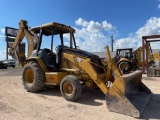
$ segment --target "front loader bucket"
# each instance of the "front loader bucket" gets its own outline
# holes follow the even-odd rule
[[[147,87],[141,82],[142,76],[142,75],[141,71],[135,71],[135,72],[121,76],[122,77],[117,77],[114,82],[113,82],[111,86],[106,94],[106,98],[107,108],[111,111],[127,115],[139,118],[141,115],[150,98],[151,94],[151,90]]]

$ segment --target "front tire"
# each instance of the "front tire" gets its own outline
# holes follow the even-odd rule
[[[125,62],[120,62],[119,64],[119,68],[120,70],[124,70],[125,72],[129,72],[130,68],[130,64],[129,63],[124,61]]]
[[[69,76],[64,77],[61,82],[60,86],[60,90],[62,95],[66,100],[70,101],[74,101],[78,99],[81,95],[82,91],[82,87],[78,78],[72,75],[67,75]]]
[[[29,92],[37,92],[42,90],[44,86],[45,78],[45,74],[44,72],[36,61],[30,61],[32,62],[28,62],[25,66],[23,70],[22,79],[22,81],[26,90]]]

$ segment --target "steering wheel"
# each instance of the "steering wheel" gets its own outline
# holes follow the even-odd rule
[[[45,48],[44,49],[47,53],[48,56],[52,56],[52,54],[50,50],[51,49]]]

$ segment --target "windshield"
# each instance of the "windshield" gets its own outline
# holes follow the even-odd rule
[[[117,50],[117,55],[122,57],[129,58],[135,58],[134,54],[133,54],[132,50]]]
[[[76,48],[76,45],[74,35],[73,33],[65,33],[63,34],[57,34],[52,36],[52,35],[47,36],[43,34],[42,35],[42,41],[40,47],[40,49],[42,49],[46,48],[51,50],[52,49],[54,53],[56,48],[56,47],[60,45],[67,46],[67,47]],[[53,43],[52,41],[53,38]]]

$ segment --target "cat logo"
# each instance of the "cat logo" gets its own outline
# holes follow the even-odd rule
[[[81,58],[75,57],[75,60],[79,62],[82,62],[83,60]]]

